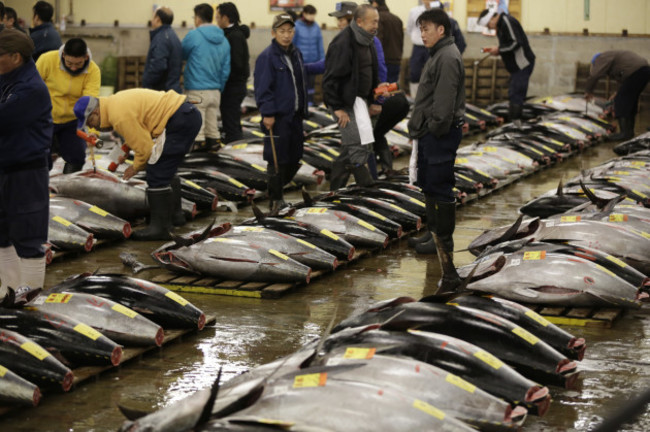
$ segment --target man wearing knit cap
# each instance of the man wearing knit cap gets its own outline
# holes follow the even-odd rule
[[[172,90],[165,92],[146,89],[128,89],[110,96],[97,98],[83,95],[75,104],[74,111],[78,121],[77,128],[83,130],[88,128],[101,129],[113,129],[125,139],[125,143],[135,154],[133,164],[124,171],[123,179],[128,180],[140,171],[146,170],[147,198],[150,209],[150,222],[148,227],[133,233],[132,238],[139,240],[169,240],[172,224],[181,225],[185,222],[182,214],[180,193],[174,193],[171,185],[179,166],[192,144],[201,127],[201,115],[195,106],[186,101],[186,96],[179,94]]]
[[[530,46],[526,35],[519,21],[507,13],[500,13],[496,10],[486,9],[479,16],[478,24],[491,30],[495,30],[499,42],[498,46],[483,48],[483,52],[489,53],[495,56],[500,55],[507,70],[511,75],[508,94],[509,98],[509,120],[519,124],[522,114],[527,93],[529,81],[535,64],[535,56]]]
[[[53,127],[51,112],[52,108],[49,93],[35,66],[32,56],[34,49],[33,41],[26,34],[14,29],[4,29],[0,34],[0,126],[0,203],[0,298],[5,306],[43,288],[45,272],[45,250],[43,246],[47,241],[49,216],[48,164]]]

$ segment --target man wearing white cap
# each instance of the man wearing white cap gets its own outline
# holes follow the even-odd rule
[[[529,81],[534,68],[535,56],[530,46],[526,35],[519,21],[507,13],[500,13],[496,10],[486,9],[479,16],[478,24],[492,30],[496,29],[499,46],[486,47],[482,50],[495,56],[501,55],[506,68],[511,75],[509,87],[509,120],[515,122],[520,121],[527,92]]]

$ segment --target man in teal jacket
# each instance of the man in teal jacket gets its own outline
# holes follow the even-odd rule
[[[219,131],[217,126],[221,93],[230,75],[230,46],[222,29],[212,23],[214,12],[213,7],[206,3],[195,6],[194,11],[194,20],[196,29],[189,32],[182,42],[183,58],[186,62],[184,73],[184,86],[189,100],[198,102],[197,107],[201,113],[203,120],[203,124],[195,140],[194,150],[208,150],[218,143]]]

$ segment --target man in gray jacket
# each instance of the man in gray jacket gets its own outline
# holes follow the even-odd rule
[[[453,190],[455,185],[454,166],[457,150],[462,138],[462,128],[465,109],[465,76],[462,58],[451,34],[451,23],[448,16],[443,10],[436,8],[423,12],[416,21],[421,30],[422,39],[429,53],[429,58],[425,64],[416,96],[413,114],[408,124],[411,137],[414,138],[414,151],[417,151],[417,182],[425,194],[428,231],[411,243],[419,253],[437,253],[432,234],[437,234],[445,251],[452,254],[454,249],[453,236],[455,225],[455,196]],[[458,280],[448,280],[443,277],[440,288],[444,291],[455,289]]]

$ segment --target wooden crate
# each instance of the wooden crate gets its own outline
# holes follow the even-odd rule
[[[507,99],[509,79],[510,76],[505,67],[501,59],[495,58],[489,58],[478,64],[474,62],[479,59],[464,59],[465,75],[466,100],[472,104],[485,106],[501,100]]]
[[[118,58],[118,82],[116,91],[133,88],[140,87],[142,82],[142,76],[146,59],[146,56],[124,56]]]

